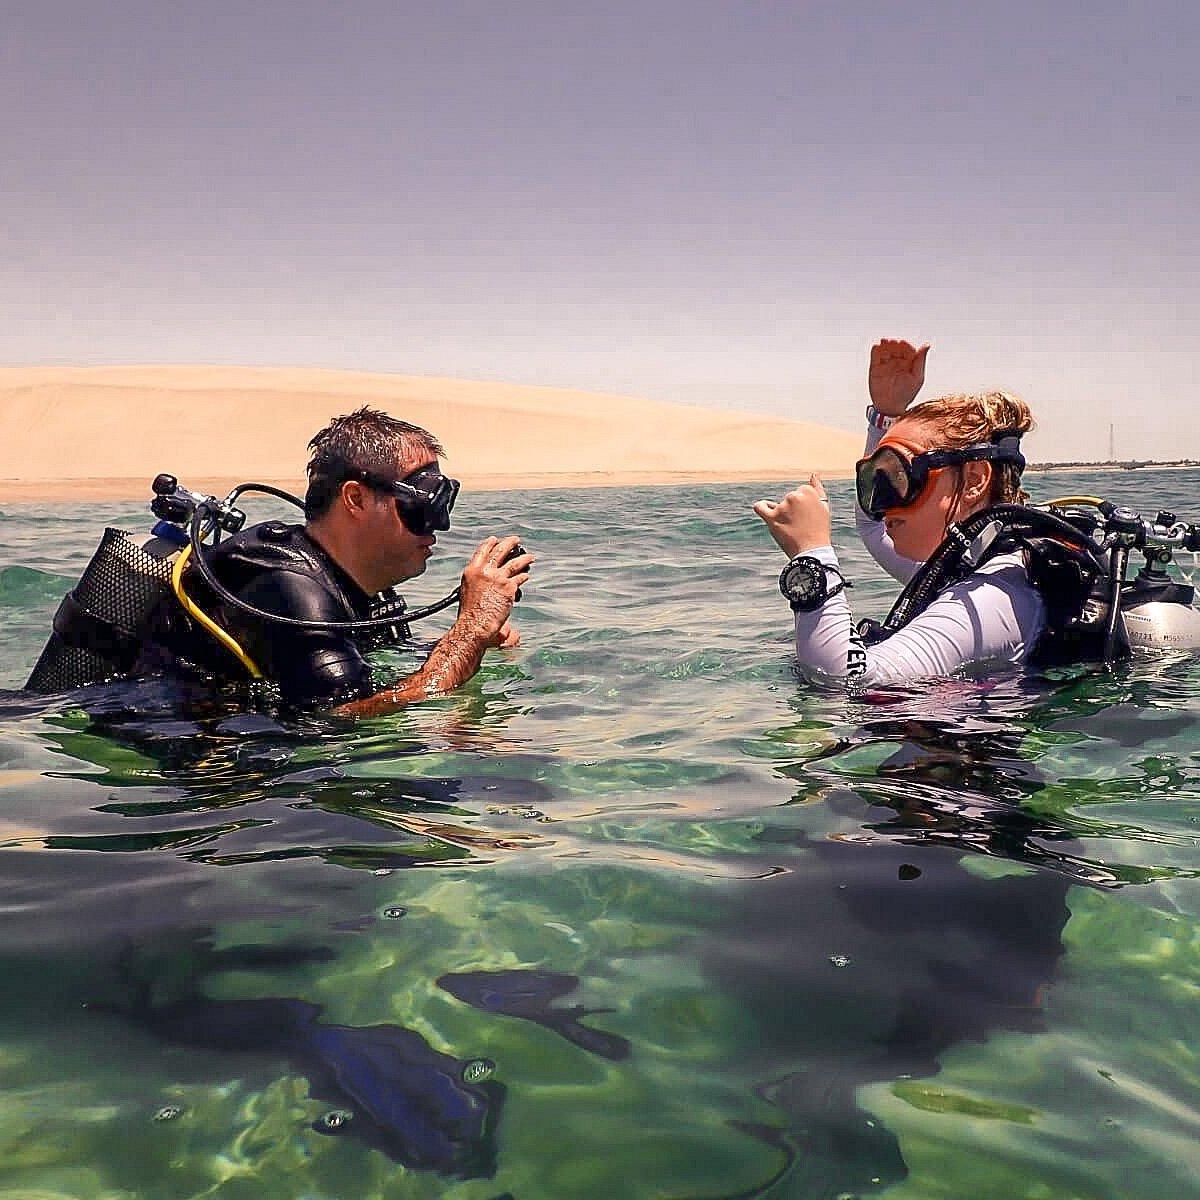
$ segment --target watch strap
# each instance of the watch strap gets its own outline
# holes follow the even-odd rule
[[[825,568],[827,572],[831,572],[837,576],[838,581],[833,587],[827,588],[825,596],[826,601],[837,594],[852,586],[852,584],[842,576],[838,569],[827,565]]]
[[[896,418],[880,413],[872,404],[868,404],[866,411],[866,419],[869,425],[881,431],[885,431],[889,429],[896,419]]]
[[[801,553],[790,559],[781,572],[780,577],[780,590],[788,600],[794,612],[805,611],[816,611],[830,598],[852,585],[845,577],[838,566],[824,562],[808,553]],[[812,564],[823,572],[826,584],[825,591],[815,603],[807,604],[793,600],[784,589],[784,581],[791,568],[801,560]],[[830,586],[830,575],[835,575],[837,582]]]

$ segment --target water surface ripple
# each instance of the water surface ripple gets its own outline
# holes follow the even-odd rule
[[[1200,661],[1184,656],[847,697],[808,690],[792,673],[788,613],[775,587],[780,561],[748,506],[771,488],[739,486],[466,495],[414,602],[442,595],[474,539],[511,528],[539,554],[535,580],[518,612],[525,643],[453,697],[357,725],[327,716],[287,722],[209,699],[187,703],[156,681],[44,698],[20,693],[61,594],[86,563],[105,524],[144,529],[140,506],[7,505],[0,519],[0,1046],[0,1196],[519,1200],[695,1198],[1174,1197],[1198,1194],[1200,1046]],[[1086,491],[1200,517],[1200,473],[1035,475],[1036,496]],[[859,614],[881,616],[895,591],[853,543],[847,484],[833,484],[835,526]],[[379,672],[398,676],[420,659],[420,647],[380,655]]]

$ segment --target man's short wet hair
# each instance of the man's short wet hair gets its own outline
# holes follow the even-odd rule
[[[307,444],[311,454],[307,469],[308,487],[305,499],[305,515],[308,520],[318,518],[330,508],[343,483],[367,473],[387,479],[397,478],[402,463],[422,459],[444,457],[445,451],[439,441],[425,429],[366,406],[355,411],[335,418]]]

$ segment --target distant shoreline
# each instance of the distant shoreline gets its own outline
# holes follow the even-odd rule
[[[761,471],[744,472],[684,471],[645,471],[537,472],[501,474],[464,474],[463,485],[467,491],[481,492],[628,487],[662,487],[760,483],[776,488],[800,481]],[[73,501],[148,502],[151,497],[149,477],[92,477],[88,478],[43,480],[0,479],[0,503],[61,503]],[[1096,473],[1108,471],[1200,469],[1200,461],[1181,460],[1172,462],[1071,463],[1030,463],[1027,473]],[[191,488],[213,495],[225,495],[245,479],[230,477],[208,477],[186,481]],[[254,480],[303,496],[304,480],[259,477]],[[850,470],[822,470],[821,477],[830,481],[853,478]]]
[[[1157,470],[1200,469],[1200,461],[1190,460],[1157,461],[1151,460],[1126,460],[1124,461],[1050,463],[1030,463],[1026,469],[1031,472],[1053,472],[1062,471],[1085,472],[1150,469]]]

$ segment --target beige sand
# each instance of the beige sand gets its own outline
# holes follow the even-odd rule
[[[144,497],[155,473],[169,471],[192,489],[220,493],[247,479],[302,490],[307,439],[333,416],[367,403],[432,430],[448,448],[447,470],[475,489],[573,487],[755,480],[796,480],[812,470],[845,477],[861,451],[862,435],[807,423],[594,393],[449,379],[311,369],[180,366],[81,368],[0,368],[0,501]]]

